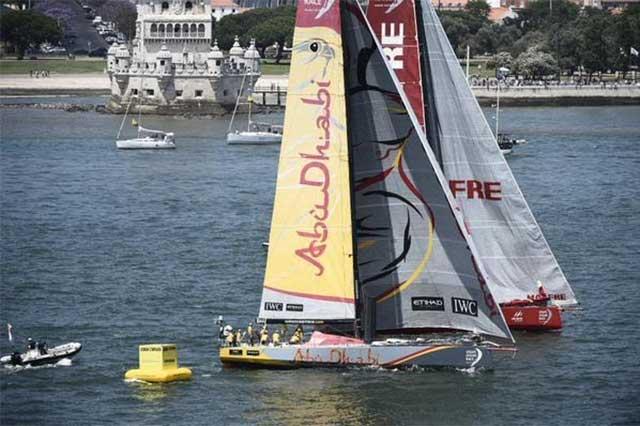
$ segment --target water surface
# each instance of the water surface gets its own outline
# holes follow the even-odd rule
[[[121,116],[31,109],[0,109],[0,280],[1,300],[0,323],[12,322],[17,340],[29,336],[55,344],[79,340],[85,348],[69,367],[0,371],[0,423],[5,424],[417,424],[619,424],[640,422],[638,318],[640,314],[640,125],[640,107],[506,108],[500,117],[506,131],[531,142],[518,148],[508,161],[584,310],[566,316],[564,331],[550,334],[515,333],[520,351],[515,360],[499,364],[494,371],[471,375],[458,372],[390,372],[365,369],[280,371],[222,369],[216,355],[214,318],[221,313],[236,325],[248,323],[258,312],[265,255],[260,243],[268,237],[279,147],[230,147],[223,142],[229,119],[191,119],[146,117],[143,125],[176,132],[178,149],[172,152],[117,151],[114,142]],[[180,349],[180,363],[194,369],[192,382],[164,385],[124,383],[123,372],[137,365],[137,344],[173,341]],[[0,352],[11,351],[2,327]],[[83,98],[80,102],[99,104],[103,99]]]

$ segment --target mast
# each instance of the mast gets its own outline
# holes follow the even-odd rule
[[[500,143],[499,136],[499,126],[500,104],[500,79],[498,75],[497,76],[497,86],[496,107],[496,111],[495,130],[495,134],[496,142]]]
[[[244,86],[244,83],[247,73],[245,73],[241,81],[240,93],[237,97],[232,116],[228,129],[227,133],[231,133],[236,114],[237,112]]]
[[[247,100],[248,104],[248,116],[247,131],[248,133],[251,129],[251,120],[252,104],[253,82],[253,74],[251,68],[249,68],[250,77],[249,83]]]

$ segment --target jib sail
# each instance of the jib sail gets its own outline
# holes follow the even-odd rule
[[[419,30],[425,42],[422,55],[425,86],[429,88],[425,93],[430,109],[427,115],[427,135],[436,152],[440,152],[442,168],[453,194],[461,207],[466,224],[487,272],[492,291],[500,303],[523,298],[537,292],[537,281],[542,283],[556,305],[577,305],[575,296],[530,209],[504,157],[500,152],[493,134],[470,88],[460,65],[430,1],[418,0],[421,11]]]

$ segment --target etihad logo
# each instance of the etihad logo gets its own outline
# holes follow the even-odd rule
[[[478,302],[474,300],[451,297],[451,301],[452,305],[452,310],[454,313],[471,316],[478,317]]]
[[[417,311],[444,311],[444,299],[440,297],[411,297],[412,310]]]
[[[297,312],[303,312],[304,307],[303,306],[302,304],[286,304],[286,311]]]

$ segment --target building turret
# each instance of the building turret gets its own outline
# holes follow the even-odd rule
[[[219,48],[218,43],[216,38],[213,46],[210,51],[207,55],[206,60],[209,75],[217,75],[222,73],[222,65],[224,61],[224,56],[223,52]]]
[[[236,35],[234,39],[234,43],[229,52],[229,61],[231,65],[232,69],[237,70],[244,66],[244,49],[240,46],[239,41],[239,37]]]
[[[107,52],[107,70],[110,74],[111,73],[116,71],[116,54],[119,48],[119,46],[117,43],[113,43],[110,47]]]
[[[247,67],[251,72],[256,73],[260,73],[260,61],[261,57],[255,45],[255,39],[251,39],[249,48],[245,51],[244,56],[245,67]]]
[[[164,42],[162,46],[156,57],[156,66],[158,71],[163,74],[172,74],[172,55]]]
[[[117,68],[119,72],[128,72],[130,65],[130,61],[131,57],[129,51],[125,45],[121,45],[118,49],[115,55],[116,60]]]

